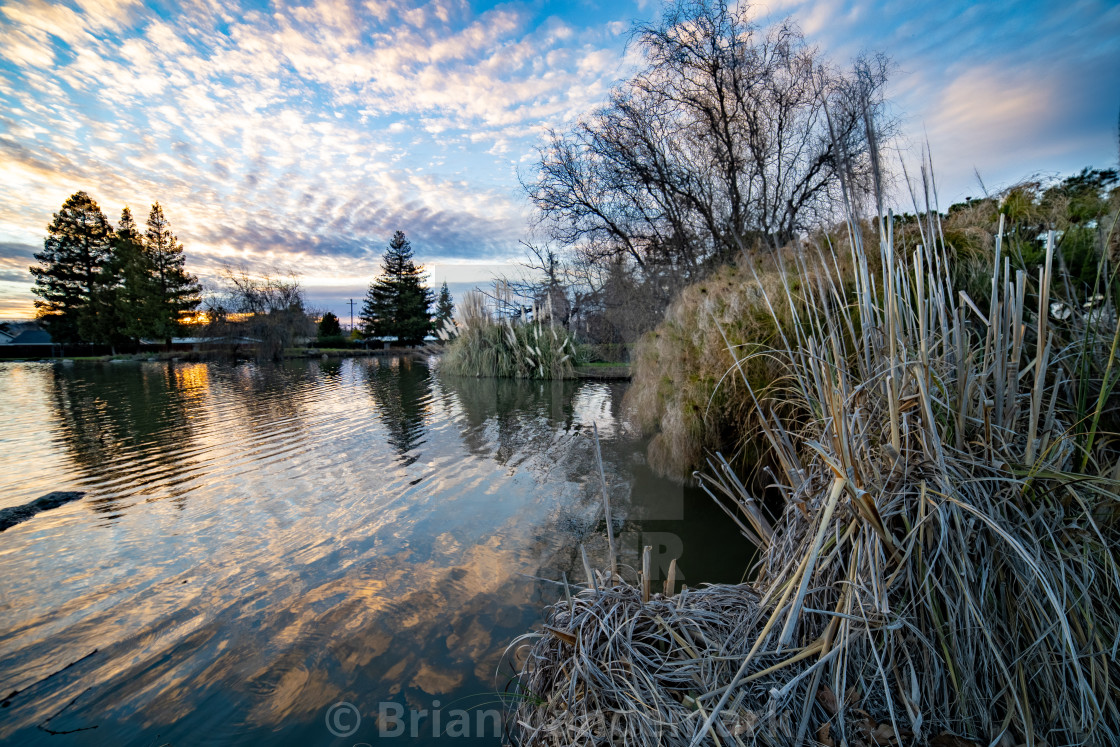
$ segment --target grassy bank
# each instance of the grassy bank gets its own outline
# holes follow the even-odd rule
[[[845,246],[824,241],[795,254],[774,274],[752,273],[741,281],[769,316],[770,338],[752,349],[733,344],[714,314],[708,339],[718,334],[727,361],[717,386],[733,378],[747,401],[743,419],[757,429],[782,504],[774,513],[718,458],[700,479],[763,553],[754,582],[745,587],[719,587],[658,598],[603,573],[550,609],[544,634],[533,637],[518,684],[530,695],[514,713],[524,744],[801,744],[812,738],[824,745],[921,744],[1115,744],[1120,742],[1120,608],[1120,498],[1120,464],[1114,430],[1120,328],[1116,277],[1105,249],[1089,289],[1068,282],[1050,234],[1037,274],[1015,268],[1002,222],[994,234],[982,299],[963,292],[937,215],[918,220],[926,243],[902,248],[889,218],[879,221],[868,245],[854,220]],[[779,362],[781,377],[762,393],[756,367],[766,358]]]
[[[780,412],[786,402],[780,391],[792,361],[784,355],[780,335],[795,336],[793,310],[802,314],[810,297],[801,286],[818,281],[826,271],[832,282],[850,292],[857,279],[847,228],[811,236],[811,246],[830,247],[827,262],[822,254],[799,261],[791,246],[723,267],[703,281],[687,287],[669,308],[663,321],[634,346],[634,382],[625,402],[631,418],[651,437],[650,460],[655,469],[681,478],[706,465],[707,454],[721,450],[738,470],[757,470],[767,444],[757,419],[755,401]],[[1047,186],[1037,182],[1019,183],[989,197],[951,206],[943,216],[894,215],[890,224],[895,252],[909,259],[917,246],[937,244],[946,258],[950,286],[966,293],[982,315],[988,312],[998,232],[1001,237],[1001,260],[1026,273],[1029,293],[1037,294],[1037,275],[1046,258],[1046,231],[1054,228],[1056,243],[1052,260],[1058,316],[1070,316],[1074,306],[1083,311],[1086,302],[1099,310],[1107,293],[1107,270],[1098,278],[1102,258],[1114,269],[1120,254],[1120,234],[1112,228],[1120,203],[1120,189],[1109,190],[1108,172],[1088,169]],[[880,240],[875,220],[859,222],[861,240],[874,248]],[[877,250],[866,257],[870,274],[878,275],[880,258]],[[1077,372],[1078,381],[1100,380],[1100,371]],[[1057,319],[1059,334],[1075,334],[1065,319]],[[781,278],[796,267],[787,295]],[[751,391],[744,387],[739,368],[751,383]],[[733,347],[740,361],[738,370],[729,351]],[[1081,360],[1093,367],[1094,358]]]
[[[631,367],[626,363],[597,362],[593,363],[584,363],[577,365],[575,371],[577,378],[599,380],[629,380],[631,376]]]

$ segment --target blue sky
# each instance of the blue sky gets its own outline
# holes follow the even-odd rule
[[[201,0],[145,4],[131,0],[5,0],[0,6],[0,319],[31,315],[30,266],[54,211],[79,188],[91,193],[114,223],[126,204],[141,222],[158,199],[187,250],[189,267],[207,281],[225,264],[299,272],[315,304],[348,319],[347,297],[361,298],[393,230],[405,230],[419,258],[456,292],[513,267],[530,215],[517,178],[530,176],[536,147],[548,127],[562,128],[595,106],[634,63],[624,43],[631,22],[656,17],[658,2],[507,2],[348,0],[284,3]],[[889,95],[902,128],[897,157],[916,163],[925,139],[931,146],[943,204],[980,192],[975,169],[990,190],[1034,174],[1051,175],[1116,164],[1120,99],[1120,5],[1114,2],[862,2],[858,0],[776,0],[755,6],[761,18],[793,16],[811,40],[840,63],[863,51],[883,51],[897,64]]]

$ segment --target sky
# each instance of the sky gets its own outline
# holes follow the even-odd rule
[[[445,279],[456,295],[499,274],[516,274],[533,215],[520,183],[532,177],[536,150],[549,128],[564,129],[595,107],[638,61],[627,41],[633,22],[654,20],[662,7],[656,0],[530,0],[502,3],[461,0],[320,0],[296,3],[224,0],[143,3],[138,0],[0,0],[0,320],[33,316],[30,273],[53,213],[77,190],[88,191],[115,225],[125,205],[142,224],[152,202],[159,201],[186,251],[188,268],[212,285],[223,267],[299,274],[312,305],[349,321],[349,297],[360,303],[393,231],[404,231],[437,285]],[[883,52],[894,61],[889,109],[900,125],[892,159],[916,165],[925,142],[931,149],[942,207],[962,198],[989,192],[1035,174],[1048,177],[1117,164],[1120,103],[1120,3],[1095,0],[1064,2],[869,2],[861,0],[773,0],[753,6],[761,22],[790,16],[833,61],[844,64],[861,52]]]

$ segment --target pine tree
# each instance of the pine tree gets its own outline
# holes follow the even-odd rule
[[[360,317],[363,324],[363,331],[366,336],[393,337],[402,345],[417,345],[432,329],[430,308],[433,300],[431,291],[423,283],[422,269],[415,264],[410,243],[402,231],[396,231],[382,259],[382,271],[380,277],[370,284]]]
[[[123,210],[118,230],[110,235],[110,253],[101,271],[101,281],[91,297],[87,319],[96,321],[89,322],[96,331],[96,341],[109,344],[115,354],[115,346],[136,339],[131,330],[131,318],[134,312],[134,283],[130,281],[135,273],[133,266],[144,257],[138,233],[130,212],[127,207]]]
[[[444,324],[451,321],[454,310],[453,300],[445,280],[441,287],[436,306],[436,310],[435,327],[438,329],[442,328]]]
[[[117,314],[120,321],[120,335],[135,340],[152,336],[155,330],[158,308],[158,291],[156,287],[154,264],[144,249],[143,240],[129,208],[125,206],[113,238],[113,262],[119,283],[115,295]]]
[[[320,339],[341,337],[342,331],[338,317],[329,311],[324,314],[319,323],[318,330],[318,336]]]
[[[109,336],[110,330],[102,329],[98,311],[102,304],[107,275],[104,271],[111,258],[111,227],[98,205],[82,190],[68,198],[47,228],[48,235],[44,242],[44,251],[33,255],[40,265],[29,269],[35,277],[34,293],[40,297],[35,302],[38,318],[44,321],[56,342],[101,341]]]
[[[160,205],[157,201],[152,205],[144,238],[144,251],[152,267],[155,296],[152,300],[155,308],[151,316],[151,335],[169,341],[180,328],[180,319],[184,312],[196,310],[201,301],[201,288],[196,278],[185,270],[183,248],[171,231]]]

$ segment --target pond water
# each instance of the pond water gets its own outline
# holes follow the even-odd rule
[[[750,562],[750,548],[703,493],[655,477],[619,412],[625,383],[497,381],[440,377],[429,361],[382,357],[263,365],[198,363],[0,363],[0,508],[24,504],[54,490],[84,490],[84,497],[0,533],[0,742],[15,744],[372,744],[390,735],[403,744],[502,743],[494,722],[512,673],[506,646],[540,622],[543,607],[563,597],[562,575],[582,583],[581,542],[599,568],[606,564],[605,532],[591,428],[598,426],[623,565],[636,568],[642,544],[655,547],[655,571],[676,556],[688,583],[738,581]]]

